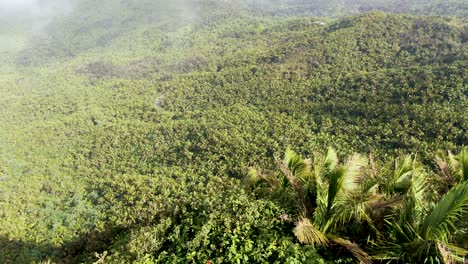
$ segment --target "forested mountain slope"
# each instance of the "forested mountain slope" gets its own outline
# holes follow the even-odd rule
[[[468,141],[467,23],[463,18],[402,15],[373,12],[343,18],[290,17],[276,9],[257,15],[247,1],[243,10],[233,3],[218,9],[206,1],[200,2],[168,2],[163,6],[157,1],[101,1],[96,6],[80,0],[72,13],[57,19],[28,40],[27,33],[2,33],[2,38],[11,41],[2,51],[0,92],[0,263],[29,263],[48,259],[60,263],[91,263],[99,259],[117,263],[133,262],[150,263],[252,262],[303,263],[313,261],[352,261],[352,256],[335,248],[330,251],[301,244],[292,232],[299,208],[293,203],[252,192],[242,181],[253,166],[274,172],[278,156],[289,146],[308,156],[331,145],[343,156],[356,152],[370,153],[385,175],[397,153],[414,153],[425,166],[428,179],[438,179],[434,153],[440,149],[458,152]],[[433,200],[456,183],[430,191]],[[290,1],[289,8],[310,2]],[[286,188],[282,195],[294,196],[292,190]],[[341,4],[359,4],[341,0]]]
[[[209,19],[228,14],[260,15],[301,16],[330,16],[335,17],[377,10],[394,13],[444,15],[456,16],[466,18],[467,14],[467,5],[461,1],[456,0],[446,1],[433,0],[429,1],[403,1],[399,0],[383,1],[337,0],[325,1],[277,0],[247,1],[236,0],[230,1],[184,0],[166,1],[162,0],[152,1],[119,1],[107,0],[98,2],[81,0],[68,0],[63,2],[52,0],[44,0],[40,10],[43,15],[38,15],[31,11],[33,15],[32,19],[22,14],[14,15],[2,14],[8,25],[19,20],[28,29],[32,28],[33,38],[30,44],[34,50],[26,49],[18,59],[18,65],[27,65],[41,62],[55,58],[69,57],[92,48],[104,47],[120,36],[125,36],[128,32],[140,27],[156,27],[166,31],[172,31],[182,26],[193,23],[200,23],[200,20]]]
[[[340,0],[318,1],[296,0],[264,0],[262,1],[247,1],[250,7],[258,11],[276,14],[289,15],[307,15],[330,16],[338,16],[354,14],[371,11],[381,11],[393,13],[417,14],[422,15],[447,15],[463,17],[467,17],[467,5],[463,1],[457,0],[413,0],[409,1],[405,0]]]

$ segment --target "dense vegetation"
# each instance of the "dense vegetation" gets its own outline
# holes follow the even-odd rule
[[[188,1],[74,1],[74,12],[59,17],[32,35],[24,30],[27,20],[0,26],[0,263],[31,263],[45,261],[61,263],[230,263],[341,263],[391,261],[408,263],[460,261],[467,251],[468,157],[468,87],[466,7],[459,1],[416,1],[403,7],[400,1],[373,1],[364,6],[363,1],[255,1],[230,2]],[[454,17],[369,12],[352,16],[340,16],[376,9],[394,13],[450,14]]]
[[[250,8],[258,12],[263,12],[273,14],[288,15],[304,15],[339,16],[379,10],[380,11],[395,13],[405,13],[425,15],[431,14],[436,15],[446,15],[457,16],[467,18],[467,7],[465,2],[458,0],[413,0],[409,1],[405,0],[338,0],[318,1],[296,0],[264,0],[256,1],[252,0],[247,2]]]

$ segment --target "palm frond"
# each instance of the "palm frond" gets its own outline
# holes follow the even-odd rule
[[[308,172],[311,165],[307,165],[300,155],[288,148],[285,153],[283,160],[278,160],[278,166],[282,173],[286,177],[290,184],[295,190],[302,189],[302,185],[298,176],[300,176]]]
[[[372,258],[376,260],[393,260],[397,263],[441,263],[442,260],[435,243],[427,241],[418,237],[417,237],[410,241],[399,241],[387,242],[383,245],[377,246],[373,251]]]
[[[467,147],[463,147],[458,155],[455,156],[455,158],[459,164],[460,168],[460,176],[461,180],[466,181],[468,180],[468,145]]]
[[[402,212],[400,215],[400,219],[396,221],[392,219],[386,219],[385,221],[388,226],[389,234],[392,240],[396,241],[397,244],[411,243],[411,242],[416,240],[421,239],[418,232],[418,226],[414,224],[410,216],[406,215],[407,212]]]
[[[344,197],[344,193],[340,192],[346,191],[350,193],[359,190],[359,185],[358,183],[360,174],[362,167],[367,164],[367,159],[359,155],[352,155],[348,160],[346,164],[342,166],[336,166],[335,169],[329,172],[328,177],[329,181],[327,197],[327,214],[330,214],[332,208],[336,199],[340,196],[343,201],[350,200],[351,196]]]
[[[406,192],[406,191],[410,186],[410,177],[412,174],[414,161],[411,155],[404,155],[406,156],[399,157],[395,159],[394,167],[394,171],[392,181],[393,188],[402,192]]]
[[[323,230],[335,230],[340,226],[346,225],[351,219],[356,218],[359,222],[363,219],[367,221],[371,219],[366,212],[363,197],[366,195],[361,193],[360,179],[362,169],[367,163],[367,159],[364,157],[356,154],[348,158],[346,164],[342,165],[334,164],[334,169],[329,172],[327,176],[328,182],[328,192],[323,196],[326,196],[326,209],[325,214],[321,214],[322,218],[319,222],[322,226]],[[315,219],[317,220],[318,215],[316,212]],[[372,225],[371,220],[369,223]]]
[[[402,196],[399,195],[386,199],[380,195],[375,195],[373,196],[365,202],[367,206],[371,212],[377,212],[386,208],[400,208],[402,205]]]
[[[464,146],[457,155],[453,155],[449,150],[446,154],[442,152],[438,152],[436,156],[436,161],[439,168],[443,177],[451,184],[455,181],[455,182],[459,182],[468,180],[468,146]]]
[[[462,262],[465,256],[468,256],[468,250],[464,248],[459,247],[454,244],[450,243],[448,243],[444,245],[451,255],[452,259],[453,259],[458,262]]]
[[[457,163],[450,151],[447,156],[443,151],[438,151],[436,155],[436,163],[439,168],[441,174],[445,180],[449,185],[452,180],[453,170],[453,168],[457,165],[452,163],[454,162]]]
[[[371,169],[371,173],[370,176],[373,180],[374,179],[377,177],[378,173],[378,172],[374,156],[373,152],[370,152],[369,155],[369,161]]]
[[[311,161],[308,159],[303,159],[301,155],[300,155],[288,148],[285,153],[285,155],[283,161],[284,163],[292,174],[296,177],[305,179],[311,176],[312,175],[311,170]]]
[[[466,181],[454,187],[450,191],[446,193],[436,205],[425,219],[422,225],[420,234],[424,238],[430,240],[436,240],[446,242],[451,230],[456,230],[454,222],[460,217],[462,217],[463,213],[468,209],[468,181]]]
[[[333,204],[341,188],[342,182],[342,178],[346,170],[342,167],[335,169],[329,173],[329,182],[327,198],[327,215],[329,215],[333,206]]]
[[[325,171],[326,173],[325,164],[325,156],[324,156],[320,154],[315,154],[313,160],[313,165],[311,166],[311,170],[313,178],[316,195],[317,203],[319,203],[322,201],[326,201],[326,190],[328,187],[328,182],[326,178]]]
[[[250,168],[250,169],[246,177],[245,176],[245,181],[247,185],[254,185],[260,182],[264,182],[269,185],[272,190],[276,190],[278,189],[280,185],[280,181],[279,180],[275,175],[261,171],[258,170],[254,168]]]
[[[455,264],[454,259],[453,261],[452,256],[449,250],[441,243],[437,243],[437,248],[444,262],[444,264]]]
[[[390,198],[385,198],[381,195],[373,195],[364,202],[365,208],[366,213],[370,219],[369,223],[371,223],[371,227],[376,229],[374,231],[378,237],[385,226],[385,217],[387,217],[394,211],[403,207],[403,197],[398,195],[399,196],[394,196]]]
[[[363,222],[367,223],[367,231],[371,232],[379,236],[380,232],[375,225],[373,219],[369,213],[369,211],[364,201],[355,201],[351,199],[347,199],[345,198],[335,202],[332,213],[328,215],[327,220],[323,226],[322,230],[327,233],[335,233],[343,231],[350,231],[349,225],[353,223],[359,223],[361,226]],[[344,196],[340,196],[340,198]]]
[[[383,246],[378,246],[371,251],[371,258],[375,260],[379,260],[383,261],[384,260],[388,260],[387,264],[388,263],[391,263],[391,260],[398,260],[402,257],[400,253],[403,251],[403,246],[399,244],[389,244],[391,245]]]
[[[451,186],[456,183],[468,180],[468,147],[463,147],[457,155],[454,155],[449,151],[446,153],[439,151],[436,156],[436,162],[439,168],[441,175],[446,181],[448,186]]]
[[[344,173],[342,176],[342,182],[341,184],[343,189],[349,192],[353,192],[358,190],[359,186],[358,182],[359,182],[362,170],[363,167],[367,165],[368,162],[366,158],[358,154],[355,154],[349,158],[344,166]]]
[[[329,172],[335,169],[335,168],[338,164],[339,161],[338,158],[337,154],[334,148],[330,147],[329,147],[327,151],[327,153],[324,160],[324,166],[327,171],[328,172]]]
[[[457,168],[459,164],[455,155],[450,151],[448,151],[447,161],[449,165],[451,168],[456,170],[456,168]],[[460,150],[463,151],[463,150],[464,149]]]
[[[245,181],[249,184],[253,184],[257,183],[261,180],[258,174],[259,174],[258,170],[252,167],[253,168],[250,168],[248,173],[245,178]]]
[[[373,263],[372,262],[372,260],[370,256],[361,248],[356,244],[351,242],[351,241],[341,238],[335,237],[336,238],[331,238],[332,241],[337,244],[345,248],[350,252],[352,253],[354,257],[362,263],[367,264]]]
[[[439,242],[437,244],[437,248],[442,259],[443,259],[444,263],[445,264],[453,264],[460,263],[464,261],[464,256],[468,256],[468,250],[455,246],[457,245],[451,244],[446,244]]]
[[[288,148],[285,153],[283,160],[277,160],[278,166],[281,171],[294,191],[297,197],[299,205],[302,211],[302,214],[306,216],[312,216],[313,210],[310,199],[309,195],[314,195],[315,191],[315,184],[313,175],[311,171],[311,161],[303,159],[301,155],[300,155]]]
[[[300,156],[293,151],[288,148],[286,152],[285,151],[285,156],[283,160],[278,161],[278,166],[281,171],[288,181],[291,186],[295,191],[299,193],[303,193],[302,187],[301,183],[294,173],[293,169],[295,168],[290,169],[291,163],[295,163],[291,160],[296,160],[300,158]]]
[[[427,175],[424,170],[420,167],[416,165],[413,170],[411,181],[411,185],[410,189],[411,191],[411,195],[415,202],[414,204],[416,213],[420,214],[424,214],[427,210],[427,201],[426,197],[428,193],[428,186]]]
[[[294,233],[296,237],[301,243],[313,245],[320,245],[324,246],[328,244],[329,242],[326,236],[314,225],[306,218],[302,218],[296,225],[294,229]]]
[[[325,224],[327,220],[327,201],[328,197],[327,192],[328,190],[325,188],[318,188],[316,194],[317,194],[316,199],[316,207],[313,214],[314,220],[315,223],[319,226],[321,226]],[[325,230],[327,229],[323,229],[321,230]]]

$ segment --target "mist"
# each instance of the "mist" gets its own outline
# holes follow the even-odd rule
[[[36,8],[38,5],[38,1],[36,0],[4,0],[0,1],[0,9],[5,12],[9,12],[14,11],[23,10],[23,11]]]
[[[61,16],[71,13],[73,9],[71,0],[0,0],[0,23],[7,24],[10,26],[19,26],[28,31],[36,32],[36,33],[42,30],[55,18]]]

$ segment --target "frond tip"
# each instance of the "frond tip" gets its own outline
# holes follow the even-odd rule
[[[283,170],[288,170],[283,172],[286,174],[290,174],[295,177],[304,179],[309,177],[312,175],[311,172],[311,161],[307,159],[303,159],[301,155],[298,154],[289,148],[285,151],[285,155],[283,161],[284,166]]]
[[[466,210],[468,210],[468,182],[465,182],[453,188],[441,199],[426,218],[421,229],[422,238],[436,240],[444,240],[450,232],[450,230],[455,229],[455,226],[454,222],[461,217]]]
[[[326,245],[328,244],[328,240],[326,236],[315,226],[306,218],[302,218],[296,225],[294,232],[295,235],[300,242],[304,244],[319,245]]]
[[[372,262],[371,257],[361,248],[356,244],[342,238],[333,238],[332,241],[337,244],[345,248],[350,252],[352,253],[354,257],[362,263],[367,264],[371,264]]]
[[[460,173],[460,177],[463,181],[467,181],[468,179],[468,146],[466,146],[462,148],[460,152],[456,157],[456,159],[460,165],[460,170],[459,175]]]
[[[342,184],[343,188],[347,191],[356,191],[359,187],[358,181],[360,176],[361,176],[361,172],[362,168],[366,166],[368,164],[368,160],[364,157],[360,155],[356,154],[352,155],[354,156],[349,157],[349,158],[345,165],[345,170],[343,175]]]
[[[250,169],[244,180],[247,185],[250,186],[254,185],[261,182],[264,182],[269,185],[270,188],[274,190],[278,188],[279,186],[279,181],[275,176],[275,175],[260,171],[254,168],[250,168]]]

